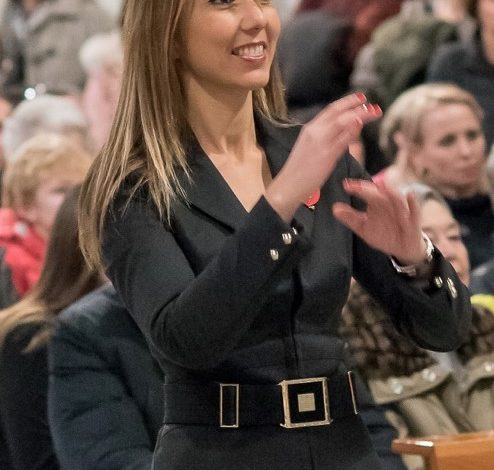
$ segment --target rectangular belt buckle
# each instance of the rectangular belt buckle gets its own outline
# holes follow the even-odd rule
[[[219,428],[239,428],[239,384],[227,384],[219,383],[220,387],[219,412]],[[233,408],[235,416],[230,422],[225,424],[225,406],[229,405],[233,405]],[[225,393],[227,390],[234,393],[233,401],[231,396],[226,396]],[[232,406],[229,407],[231,410]]]
[[[288,429],[328,425],[333,421],[330,416],[329,405],[329,396],[326,376],[325,377],[312,378],[289,380],[285,380],[279,383],[282,394],[284,418],[284,423],[280,423],[281,426]]]

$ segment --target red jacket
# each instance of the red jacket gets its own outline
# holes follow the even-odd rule
[[[29,225],[19,219],[13,209],[0,209],[0,249],[4,251],[3,259],[1,261],[3,271],[6,267],[10,273],[12,282],[18,297],[22,296],[32,288],[38,280],[43,263],[46,249],[46,241]]]

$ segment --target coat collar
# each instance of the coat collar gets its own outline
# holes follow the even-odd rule
[[[235,230],[242,224],[247,212],[224,179],[199,144],[193,135],[189,140],[186,150],[190,171],[190,179],[187,179],[184,174],[181,182],[187,195],[187,201],[190,206],[198,210],[229,228]],[[256,122],[256,131],[257,139],[265,151],[272,176],[276,176],[287,159],[300,130],[299,126],[284,127],[275,125],[257,117]],[[295,218],[303,225],[306,232],[311,229],[313,216],[312,211],[303,205],[297,212]]]

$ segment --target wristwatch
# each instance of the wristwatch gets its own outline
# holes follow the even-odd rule
[[[415,277],[417,274],[417,269],[418,265],[405,265],[405,266],[398,264],[394,258],[390,256],[391,263],[393,267],[398,273],[406,275],[410,277]],[[422,231],[421,235],[426,244],[426,255],[424,260],[424,264],[428,264],[432,261],[434,253],[434,246],[431,241],[429,237]]]

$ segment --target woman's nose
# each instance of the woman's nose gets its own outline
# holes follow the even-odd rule
[[[463,137],[458,140],[458,144],[460,153],[462,157],[468,157],[472,154],[473,150],[474,143],[471,141],[466,137]]]
[[[242,7],[242,20],[241,27],[246,31],[257,31],[262,29],[266,27],[267,21],[266,15],[262,4],[260,0],[244,0]]]

